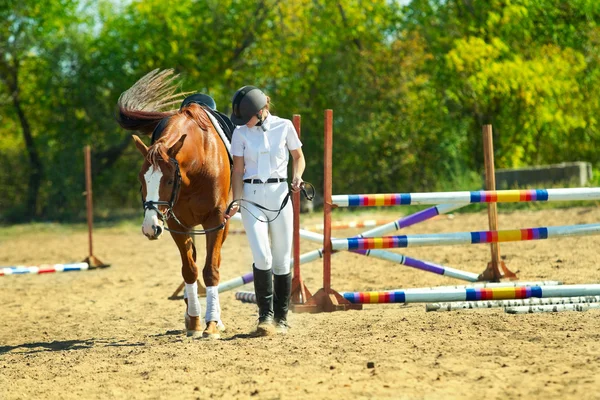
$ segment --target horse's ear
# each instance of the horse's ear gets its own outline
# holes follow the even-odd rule
[[[148,153],[148,148],[143,142],[137,135],[132,135],[132,139],[134,140],[135,145],[140,152],[144,157],[146,157]]]
[[[167,152],[168,156],[174,158],[178,152],[179,152],[183,145],[185,138],[186,140],[187,134],[183,134],[179,139],[179,140],[172,145]]]

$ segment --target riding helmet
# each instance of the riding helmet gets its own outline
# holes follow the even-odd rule
[[[263,108],[267,105],[267,97],[261,90],[254,86],[244,86],[237,91],[233,97],[232,102],[232,109],[231,120],[236,126],[244,125]]]

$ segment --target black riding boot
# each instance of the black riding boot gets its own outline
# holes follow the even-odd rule
[[[274,317],[277,331],[284,334],[287,333],[288,326],[287,321],[287,316],[291,294],[292,276],[291,272],[284,275],[274,275]]]
[[[257,303],[259,311],[259,315],[258,324],[256,332],[257,335],[268,335],[272,333],[274,329],[273,322],[273,281],[271,269],[267,270],[259,270],[253,265],[254,284]]]

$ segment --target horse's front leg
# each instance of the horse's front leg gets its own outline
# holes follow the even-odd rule
[[[195,262],[195,251],[192,239],[189,235],[177,234],[173,233],[172,236],[180,252],[182,263],[182,274],[185,284],[185,288],[184,299],[186,304],[185,321],[187,336],[198,337],[202,335],[202,326],[200,317],[201,313],[201,306],[198,297],[198,269]]]
[[[220,277],[219,269],[221,258],[221,248],[226,236],[227,225],[224,230],[213,232],[207,235],[206,244],[206,258],[203,270],[203,276],[206,287],[206,313],[205,317],[206,327],[203,334],[204,337],[215,339],[220,338],[220,332],[225,329],[221,319],[221,311],[219,299],[218,288]],[[223,221],[222,214],[218,215],[206,222],[206,227],[218,226]]]

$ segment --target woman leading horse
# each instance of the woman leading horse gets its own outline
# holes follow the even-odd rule
[[[231,171],[228,151],[205,107],[196,103],[188,104],[178,110],[161,111],[181,102],[182,95],[175,95],[176,85],[172,70],[161,71],[155,70],[146,75],[120,96],[118,103],[118,122],[124,129],[138,131],[158,139],[149,147],[137,136],[133,135],[134,143],[145,159],[139,173],[144,209],[143,233],[151,240],[158,239],[165,229],[169,231],[180,252],[182,261],[182,274],[185,284],[186,311],[185,316],[187,335],[219,339],[222,328],[218,291],[221,248],[227,235],[228,225],[223,222],[227,204],[231,201],[230,182]],[[200,316],[201,308],[198,298],[198,268],[196,264],[196,252],[190,232],[196,225],[201,225],[206,233],[206,257],[203,272],[207,301],[205,319],[206,327],[202,333]]]

